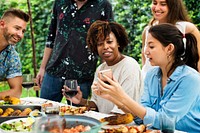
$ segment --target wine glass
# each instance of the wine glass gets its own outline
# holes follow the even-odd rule
[[[77,80],[73,79],[68,79],[70,80],[66,80],[64,81],[64,85],[66,85],[69,89],[70,90],[65,90],[65,94],[69,97],[72,98],[73,97],[78,93],[77,88],[78,85]],[[70,99],[70,104],[72,107],[72,102]]]
[[[22,85],[27,91],[27,97],[29,97],[29,91],[34,85],[33,75],[29,74],[24,74],[23,77],[23,81]]]

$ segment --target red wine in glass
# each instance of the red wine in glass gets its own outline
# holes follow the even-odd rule
[[[70,90],[65,90],[65,94],[71,98],[73,97],[78,93],[77,88],[78,85],[77,80],[71,79],[67,80],[65,80],[64,85],[66,85],[69,89]],[[72,102],[70,99],[70,104],[72,107]]]
[[[24,88],[29,89],[33,87],[34,86],[34,82],[23,82],[22,85]]]
[[[65,91],[65,94],[71,98],[75,96],[78,92],[77,90],[67,90],[69,91]]]

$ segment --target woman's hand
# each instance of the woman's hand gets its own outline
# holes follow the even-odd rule
[[[75,104],[79,104],[81,101],[82,97],[82,93],[80,89],[80,86],[77,87],[77,89],[78,93],[73,97],[71,98],[65,94],[65,90],[66,91],[70,89],[68,87],[64,85],[63,87],[64,87],[62,90],[62,94],[67,98],[65,99],[70,100]]]
[[[108,94],[104,93],[103,95],[103,93],[99,88],[99,83],[98,82],[94,82],[91,87],[93,92],[97,95],[102,97],[103,98],[110,100],[109,98],[109,94],[107,93]],[[101,81],[102,81],[102,80],[101,79]]]
[[[98,82],[94,83],[92,86],[92,88],[95,94],[101,97],[111,101],[116,104],[117,104],[116,102],[118,101],[118,104],[122,95],[123,97],[123,93],[124,95],[125,93],[120,85],[114,78],[112,79],[111,79],[105,75],[104,76],[104,77],[106,80],[107,81],[111,84],[110,85],[104,82],[100,79],[98,79]]]
[[[136,115],[142,119],[143,119],[145,114],[146,114],[146,109],[142,106],[140,105],[127,95],[123,89],[122,88],[120,84],[114,79],[113,80],[108,77],[105,74],[104,77],[110,84],[110,85],[105,83],[100,79],[98,79],[98,88],[92,90],[97,94],[97,95],[110,101],[116,105],[117,105],[119,109],[123,110],[125,112],[129,112],[135,115]],[[139,108],[141,109],[138,109]]]

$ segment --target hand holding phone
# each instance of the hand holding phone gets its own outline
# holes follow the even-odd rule
[[[110,69],[105,69],[107,70],[103,70],[99,71],[98,76],[101,80],[108,84],[110,83],[107,81],[106,80],[104,77],[104,75],[105,75],[111,79],[113,79],[113,77],[112,70]]]

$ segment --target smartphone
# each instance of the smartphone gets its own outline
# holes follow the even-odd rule
[[[113,74],[111,69],[105,69],[107,70],[103,70],[99,71],[98,76],[101,80],[108,84],[109,84],[108,80],[107,82],[106,79],[102,76],[105,75],[111,79],[113,79]]]

